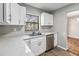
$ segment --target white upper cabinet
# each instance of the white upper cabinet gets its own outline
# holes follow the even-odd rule
[[[0,3],[0,23],[4,22],[3,21],[3,5],[4,4]]]
[[[20,11],[21,9],[20,14],[20,25],[25,25],[26,13],[26,8],[21,6],[20,7]]]
[[[14,3],[4,3],[3,6],[0,4],[0,9],[1,7],[0,11],[1,9],[0,14],[1,15],[0,18],[1,16],[0,22],[1,22],[5,23],[2,25],[24,25],[24,21],[26,14],[26,8],[22,6],[18,5],[20,4]],[[2,9],[3,9],[3,10],[2,11]],[[3,18],[3,16],[4,16],[4,17]]]
[[[11,19],[11,24],[14,25],[19,25],[20,15],[20,6],[19,5],[15,3],[11,3],[11,17],[10,15]]]
[[[53,24],[53,15],[48,13],[43,12],[41,15],[41,26],[52,26]]]
[[[4,11],[4,23],[9,24],[11,23],[11,8],[10,10],[11,6],[10,3],[6,3],[2,4],[5,6],[3,7],[4,9],[3,13]]]

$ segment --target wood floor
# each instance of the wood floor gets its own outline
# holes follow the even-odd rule
[[[77,54],[75,55],[79,55],[79,39],[74,38],[70,37],[68,37],[68,45],[69,51],[72,51],[70,52]]]
[[[43,56],[75,56],[75,55],[68,51],[66,51],[58,47],[56,47],[56,48],[44,53],[45,54],[40,55]]]

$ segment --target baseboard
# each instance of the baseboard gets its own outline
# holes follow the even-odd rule
[[[69,36],[66,38],[73,39],[79,39],[79,37],[73,37]]]
[[[68,48],[65,48],[59,45],[56,47],[58,47],[64,50],[68,50]]]

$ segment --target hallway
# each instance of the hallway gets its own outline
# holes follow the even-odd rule
[[[79,40],[75,38],[69,37],[68,38],[68,45],[69,51],[78,55],[79,55]]]

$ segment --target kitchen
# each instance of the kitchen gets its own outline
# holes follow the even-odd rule
[[[0,17],[1,19],[0,19],[0,56],[41,56],[44,55],[45,56],[45,55],[48,56],[48,54],[50,55],[51,54],[51,52],[50,53],[48,53],[50,51],[57,48],[57,49],[61,49],[63,51],[63,50],[67,50],[67,45],[66,44],[67,43],[66,40],[64,40],[65,39],[65,35],[67,34],[63,32],[66,32],[66,29],[63,29],[63,27],[65,28],[66,27],[65,24],[64,25],[63,24],[61,24],[61,22],[63,23],[63,22],[65,22],[64,20],[62,20],[62,17],[60,16],[61,14],[64,16],[62,13],[62,10],[64,10],[63,8],[66,8],[65,10],[68,12],[68,10],[71,10],[71,9],[69,9],[71,7],[73,11],[73,9],[72,6],[74,6],[75,9],[77,9],[76,6],[78,6],[79,4],[69,4],[69,3],[56,3],[56,4],[50,3],[48,4],[48,3],[43,3],[43,4],[42,3],[41,4],[40,3],[34,4],[33,3],[0,3],[0,9],[2,10],[0,11]],[[69,56],[75,55],[71,53],[70,55],[69,52],[65,52],[64,54],[61,53],[58,53],[62,55],[69,55]],[[52,55],[51,56],[54,56],[58,54]],[[48,6],[53,5],[51,7]],[[55,6],[58,5],[58,7]],[[52,11],[55,11],[55,12],[52,12]],[[47,52],[48,54],[46,55]],[[37,7],[39,7],[38,9]],[[53,7],[52,9],[51,7]],[[51,8],[50,10],[49,8]],[[61,26],[62,28],[60,28]],[[57,50],[60,51],[60,50]],[[70,6],[68,7],[68,6]],[[68,10],[67,9],[68,8]],[[60,19],[58,20],[58,19]],[[64,26],[62,27],[62,26]],[[58,48],[58,47],[60,47]],[[55,10],[56,10],[56,11]],[[60,13],[61,12],[61,13]],[[59,23],[58,23],[59,22]],[[64,36],[63,35],[64,35]],[[63,37],[62,37],[63,36]],[[62,39],[63,39],[63,40]],[[56,53],[56,52],[55,53]]]

